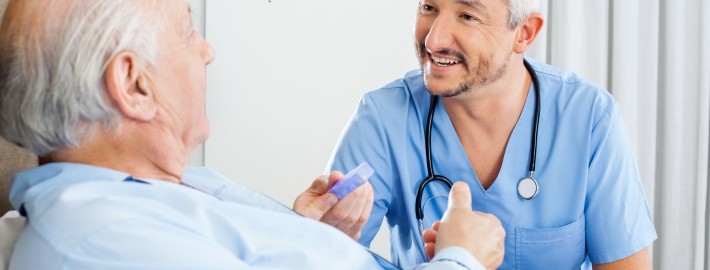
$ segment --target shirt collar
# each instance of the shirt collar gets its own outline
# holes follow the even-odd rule
[[[18,173],[14,176],[10,191],[10,200],[12,204],[16,209],[20,209],[28,194],[35,192],[39,192],[57,184],[59,180],[63,184],[69,184],[90,181],[122,181],[129,177],[127,173],[105,168],[82,164],[58,162],[59,163],[50,163],[26,170]]]

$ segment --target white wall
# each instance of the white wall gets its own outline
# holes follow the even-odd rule
[[[205,0],[188,0],[192,10],[192,16],[193,24],[196,30],[204,36],[205,30],[204,24],[205,20],[205,9],[204,11],[205,4]],[[200,145],[190,156],[188,162],[191,165],[196,166],[200,166],[204,165],[204,145]]]
[[[204,148],[204,164],[239,182],[255,188],[290,206],[297,195],[308,187],[314,178],[323,172],[332,150],[342,129],[363,93],[380,87],[417,67],[413,46],[413,24],[417,1],[392,1],[370,0],[348,1],[316,0],[279,0],[201,1],[193,0],[192,3],[205,3],[205,35],[216,51],[216,59],[208,69],[207,113],[212,125],[212,133]],[[389,258],[386,234],[373,243],[373,250]],[[195,161],[199,162],[199,152]]]

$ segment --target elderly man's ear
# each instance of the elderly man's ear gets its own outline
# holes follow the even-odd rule
[[[107,92],[119,111],[126,117],[139,121],[149,121],[155,118],[157,114],[157,107],[154,87],[137,58],[133,53],[127,52],[121,52],[110,60],[104,77]]]

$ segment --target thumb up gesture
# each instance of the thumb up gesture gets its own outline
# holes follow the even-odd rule
[[[453,246],[458,246],[467,250],[483,265],[489,269],[496,269],[502,262],[504,254],[504,246],[505,232],[499,220],[493,215],[472,210],[472,201],[469,186],[463,182],[455,182],[449,195],[449,202],[448,207],[441,221],[437,221],[432,228],[425,231],[423,237],[425,244],[425,250],[430,259],[440,250]]]

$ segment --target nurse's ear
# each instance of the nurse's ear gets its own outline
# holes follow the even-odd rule
[[[130,52],[121,52],[111,59],[108,64],[104,77],[105,88],[109,97],[116,108],[124,117],[139,121],[150,121],[156,117],[158,107],[155,101],[154,85],[145,71],[136,55]]]
[[[522,54],[530,47],[542,28],[544,21],[541,14],[534,12],[528,16],[526,20],[524,21],[517,27],[516,36],[513,49],[517,54]]]

